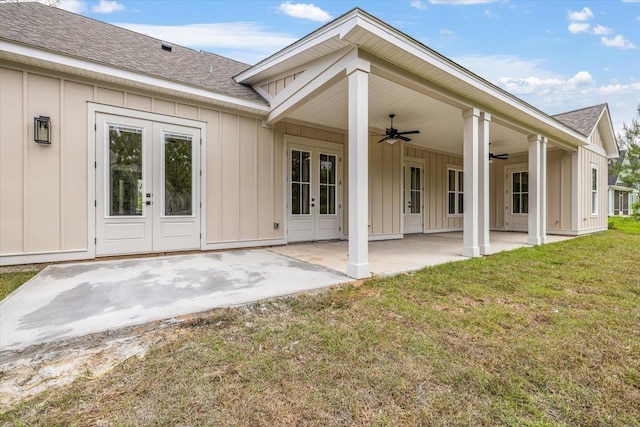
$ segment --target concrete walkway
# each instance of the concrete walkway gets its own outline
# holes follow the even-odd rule
[[[182,315],[325,287],[350,281],[348,277],[322,267],[264,250],[248,250],[151,258],[90,262],[49,266],[17,291],[0,303],[0,351],[21,349],[31,345],[170,318]]]

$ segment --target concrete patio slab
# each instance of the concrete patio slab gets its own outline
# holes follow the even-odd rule
[[[461,255],[463,236],[462,232],[447,232],[445,233],[405,235],[404,239],[369,242],[369,260],[372,273],[381,276],[416,270],[426,267],[454,261],[469,259]],[[311,263],[323,266],[338,272],[346,272],[346,267],[348,260],[348,241],[331,241],[294,244],[271,248],[271,251]],[[490,233],[491,253],[499,252],[527,246],[527,233],[494,231]],[[548,243],[571,239],[567,236],[556,236],[548,235]]]
[[[323,267],[264,250],[247,250],[150,258],[90,262],[49,266],[21,288],[0,303],[0,351],[17,350],[31,345],[164,319],[182,315],[325,287],[353,280]]]

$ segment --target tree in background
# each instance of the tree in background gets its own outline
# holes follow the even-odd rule
[[[640,103],[636,109],[637,118],[632,119],[631,125],[624,124],[622,134],[618,134],[618,145],[621,150],[627,150],[626,161],[613,164],[610,168],[610,175],[617,175],[622,183],[640,190]],[[636,217],[640,217],[640,203],[636,203],[632,208]]]

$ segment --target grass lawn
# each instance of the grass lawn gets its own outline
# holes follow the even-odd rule
[[[27,281],[37,273],[36,271],[27,271],[25,272],[14,272],[0,273],[0,300],[1,300],[8,296],[12,292],[23,284]]]
[[[325,292],[256,304],[248,308],[226,309],[205,320],[182,326],[185,336],[176,342],[155,348],[143,360],[131,359],[94,382],[82,378],[65,388],[49,391],[0,416],[0,423],[23,425],[550,425],[640,425],[640,236],[612,230],[596,235],[429,268],[416,273],[366,281],[358,286],[346,286]]]
[[[626,233],[640,235],[640,222],[631,217],[610,217],[608,221],[609,225],[609,229],[619,230]]]

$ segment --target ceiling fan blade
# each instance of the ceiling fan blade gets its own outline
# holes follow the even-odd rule
[[[418,130],[412,130],[414,131],[410,131],[400,132],[396,134],[398,135],[415,134],[419,134],[421,132]]]
[[[398,134],[397,133],[396,138],[407,142],[412,140],[411,139],[411,138],[406,137],[401,135],[402,134]]]
[[[386,136],[385,137],[378,141],[378,143],[381,143],[385,141],[390,137]]]

